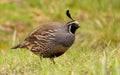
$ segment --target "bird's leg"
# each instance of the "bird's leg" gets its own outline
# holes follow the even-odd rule
[[[42,57],[40,56],[39,55],[40,61],[38,64],[41,64],[42,60]]]
[[[50,58],[50,59],[53,63],[54,65],[55,63],[54,58]]]
[[[42,61],[42,57],[40,56],[39,55],[40,61]]]

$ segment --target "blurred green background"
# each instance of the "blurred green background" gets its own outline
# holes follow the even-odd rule
[[[120,0],[65,0],[13,0],[1,0],[0,3],[0,75],[81,75],[87,75],[85,74],[92,75],[119,75],[120,69],[120,15]],[[76,39],[74,45],[63,55],[58,58],[55,59],[56,63],[56,65],[51,64],[50,60],[49,59],[45,59],[44,58],[42,62],[38,59],[40,58],[29,51],[25,49],[11,50],[10,48],[14,45],[19,43],[23,41],[28,34],[37,27],[43,23],[50,22],[58,22],[63,23],[63,24],[71,20],[66,16],[65,12],[68,8],[69,9],[71,14],[75,20],[76,19],[80,24],[81,28],[78,29],[76,33]]]

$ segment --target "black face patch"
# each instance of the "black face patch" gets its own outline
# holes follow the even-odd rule
[[[79,27],[79,25],[75,23],[70,23],[69,28],[68,26],[68,31],[73,34],[75,34],[76,29],[80,28]]]

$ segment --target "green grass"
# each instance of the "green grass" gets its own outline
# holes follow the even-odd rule
[[[42,0],[29,0],[31,1],[23,0],[25,1],[20,0],[16,1],[12,0],[1,0],[0,5],[0,75],[119,75],[120,73],[120,19],[120,0],[72,0],[68,1],[58,0],[60,1],[52,0],[48,1]],[[77,20],[80,24],[81,28],[77,30],[75,43],[73,45],[65,54],[55,59],[56,63],[54,66],[49,59],[42,59],[42,61],[40,61],[39,57],[35,55],[29,51],[25,49],[12,50],[10,49],[13,45],[18,44],[18,43],[23,41],[26,36],[35,28],[39,26],[41,24],[45,22],[54,21],[65,23],[69,21],[71,21],[66,17],[65,13],[66,9],[70,9],[70,13],[72,14],[73,18]]]

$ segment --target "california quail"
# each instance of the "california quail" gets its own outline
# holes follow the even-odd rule
[[[59,56],[66,52],[68,48],[72,45],[75,39],[75,32],[79,27],[79,25],[77,21],[73,20],[73,19],[70,14],[68,9],[66,12],[66,15],[73,21],[67,22],[67,23],[63,25],[57,22],[54,22],[46,23],[42,25],[29,34],[30,35],[26,38],[25,39],[23,42],[11,48],[11,49],[22,48],[27,48],[35,54],[41,57],[45,58],[49,58],[53,60],[53,63],[55,63],[54,60],[54,58]]]

